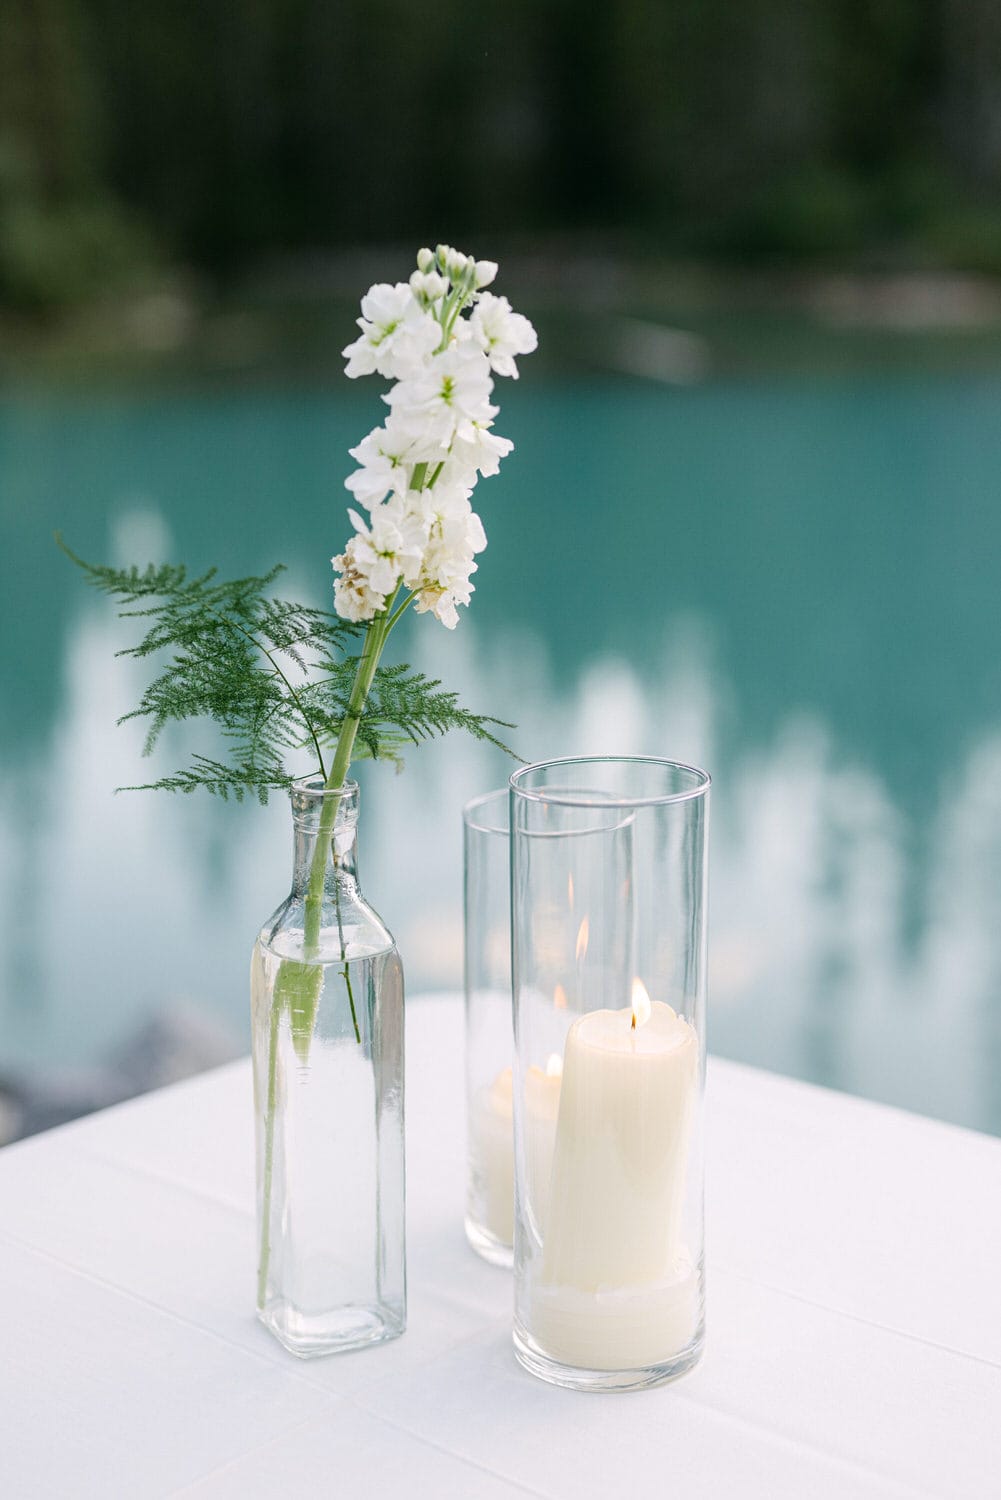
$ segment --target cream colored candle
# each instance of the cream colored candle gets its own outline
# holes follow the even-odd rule
[[[481,1088],[475,1098],[471,1122],[474,1172],[479,1191],[479,1209],[482,1216],[482,1226],[502,1245],[510,1246],[513,1241],[514,1180],[513,1175],[513,1094],[512,1070],[509,1066],[503,1070],[488,1087]]]
[[[533,1296],[532,1333],[546,1353],[566,1364],[597,1369],[627,1369],[661,1361],[684,1348],[698,1326],[697,1279],[681,1238],[691,1114],[698,1079],[698,1042],[694,1028],[663,1002],[649,1003],[641,986],[632,1009],[592,1011],[578,1018],[567,1035],[540,1277]]]
[[[485,1228],[504,1246],[513,1243],[514,1191],[513,1144],[513,1080],[510,1066],[477,1096],[473,1115],[474,1161],[481,1192],[481,1202]],[[525,1084],[525,1144],[529,1190],[536,1215],[544,1215],[548,1194],[560,1088],[561,1059],[553,1055],[545,1071],[534,1065],[528,1069]]]
[[[530,1208],[540,1237],[544,1232],[547,1216],[554,1146],[562,1079],[562,1060],[555,1054],[549,1058],[545,1071],[534,1065],[527,1070],[525,1085],[524,1146]]]

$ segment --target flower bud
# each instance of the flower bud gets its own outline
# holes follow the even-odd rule
[[[447,273],[453,284],[459,283],[465,274],[470,263],[469,258],[461,252],[450,248],[447,261]]]
[[[416,270],[411,275],[409,279],[409,286],[415,298],[423,308],[427,309],[448,290],[448,282],[442,277],[432,270],[426,273]]]
[[[436,246],[435,256],[439,271],[446,275],[449,257],[453,254],[451,247],[446,244],[441,243]]]
[[[475,263],[475,283],[478,290],[490,285],[496,277],[498,269],[498,264],[488,260],[480,260]]]
[[[435,258],[434,254],[430,249],[425,247],[420,249],[417,254],[417,266],[419,271],[423,273],[429,272],[433,269],[435,262]]]

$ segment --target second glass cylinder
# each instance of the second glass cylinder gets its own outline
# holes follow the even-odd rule
[[[519,770],[511,779],[512,936],[515,1049],[513,1092],[515,1136],[515,1347],[521,1364],[544,1379],[574,1388],[622,1390],[657,1384],[690,1368],[700,1356],[704,1336],[702,1112],[705,1058],[707,832],[710,779],[706,773],[671,762],[634,757],[555,761]]]
[[[465,985],[467,1136],[467,1194],[465,1228],[471,1246],[490,1263],[511,1267],[512,1259],[514,1197],[512,1069],[513,1055],[511,980],[509,832],[509,793],[507,787],[474,799],[463,808],[464,848]]]

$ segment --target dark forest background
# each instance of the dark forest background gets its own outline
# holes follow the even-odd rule
[[[1001,272],[1001,4],[992,0],[629,0],[600,5],[574,0],[507,0],[501,5],[442,0],[433,7],[405,0],[204,0],[0,0],[0,300],[13,308],[41,310],[71,303],[143,269],[186,264],[221,282],[262,259],[377,243],[415,243],[448,230],[455,242],[558,245],[584,237],[638,257],[651,252],[746,264],[831,264]]]

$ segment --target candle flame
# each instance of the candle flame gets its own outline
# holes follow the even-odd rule
[[[576,951],[575,955],[578,962],[584,958],[587,952],[589,936],[589,920],[586,915],[581,922],[576,941]]]
[[[561,984],[557,983],[554,990],[553,1003],[555,1008],[563,1010],[567,1008],[567,997],[565,989]]]
[[[545,1072],[548,1077],[561,1077],[563,1072],[563,1063],[561,1058],[558,1054],[552,1053],[547,1060]]]
[[[651,1013],[651,1003],[649,995],[641,979],[637,976],[633,979],[632,990],[632,1015],[631,1028],[635,1029],[643,1025],[649,1020]]]

